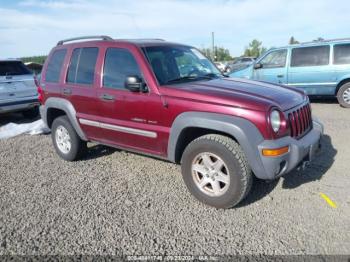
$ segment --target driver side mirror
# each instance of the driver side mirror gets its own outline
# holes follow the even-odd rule
[[[138,92],[143,91],[144,93],[144,87],[145,85],[143,81],[140,77],[134,75],[132,76],[128,76],[126,79],[125,84],[125,88],[131,91],[132,92]]]
[[[257,64],[254,64],[254,69],[258,69],[263,68],[263,64],[259,63],[255,63]]]

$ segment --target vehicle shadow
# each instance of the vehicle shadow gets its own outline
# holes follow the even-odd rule
[[[258,179],[255,179],[251,191],[248,195],[237,207],[243,207],[251,204],[262,199],[268,195],[274,190],[278,183],[282,180],[282,189],[292,189],[307,183],[320,180],[326,173],[334,163],[337,151],[332,144],[331,137],[327,135],[324,135],[321,140],[322,148],[320,152],[306,169],[302,171],[295,170],[288,174],[278,179],[270,181],[266,181]]]
[[[286,189],[290,189],[295,188],[303,184],[319,180],[323,177],[334,163],[336,154],[337,154],[337,150],[333,146],[331,141],[331,137],[327,135],[323,135],[321,142],[322,148],[320,154],[316,156],[315,160],[311,163],[309,167],[302,171],[294,171],[288,175],[283,178],[282,188]]]
[[[311,103],[324,104],[338,104],[338,101],[336,97],[323,97],[313,96],[309,96],[309,100],[310,98]]]
[[[8,113],[6,114],[0,114],[0,127],[7,124],[11,123],[20,124],[30,123],[40,119],[40,115],[35,118],[28,118],[24,117],[21,113]]]
[[[86,161],[99,158],[101,157],[110,155],[117,151],[121,151],[117,149],[112,147],[105,146],[100,144],[96,144],[96,145],[89,146],[87,151],[85,155],[80,161]]]

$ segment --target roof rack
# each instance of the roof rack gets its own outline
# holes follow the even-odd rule
[[[329,39],[317,40],[305,42],[300,43],[301,45],[305,44],[318,43],[326,42],[337,41],[350,41],[350,38],[340,38],[336,39]]]
[[[132,39],[132,38],[130,39],[117,39],[115,40],[124,41],[166,41],[166,40],[158,38],[138,38]]]
[[[99,39],[104,40],[111,41],[114,39],[108,36],[102,35],[98,36],[85,36],[73,38],[71,38],[59,41],[56,46],[61,45],[66,42],[81,40],[92,39]]]

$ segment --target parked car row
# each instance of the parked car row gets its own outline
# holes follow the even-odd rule
[[[255,60],[257,58],[249,57],[239,57],[232,61],[222,62],[214,62],[214,63],[221,72],[226,74],[234,72],[245,68],[252,64]]]
[[[52,141],[58,155],[66,160],[71,161],[78,159],[86,153],[86,142],[91,141],[167,160],[181,165],[183,179],[190,192],[199,200],[208,205],[220,208],[229,208],[241,202],[249,193],[254,177],[267,180],[275,179],[312,160],[319,149],[323,128],[322,124],[312,118],[309,100],[306,94],[300,89],[244,79],[234,79],[224,76],[214,64],[193,47],[159,40],[115,40],[107,36],[99,36],[61,40],[52,50],[43,68],[39,89],[40,109],[41,117],[52,131]]]
[[[249,66],[254,63],[256,58],[252,57],[240,57],[238,58],[232,62],[229,62],[226,67],[225,72],[227,73],[231,73],[236,71],[241,70]]]
[[[231,73],[230,76],[280,84],[291,86],[304,90],[308,95],[319,96],[336,96],[340,104],[344,107],[350,107],[350,39],[340,39],[338,40],[331,40],[307,43],[271,49],[259,58],[254,63],[247,67]]]
[[[19,60],[11,59],[5,60],[0,60],[0,113],[17,112],[22,112],[25,117],[32,118],[36,117],[39,113],[38,107],[39,105],[37,89],[33,75],[23,63]]]

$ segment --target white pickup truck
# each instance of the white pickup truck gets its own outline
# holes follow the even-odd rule
[[[7,59],[5,60],[0,60],[0,114],[4,113],[13,112],[22,112],[25,117],[32,118],[36,117],[38,114],[38,107],[39,105],[37,89],[33,75],[25,66],[20,60]]]

